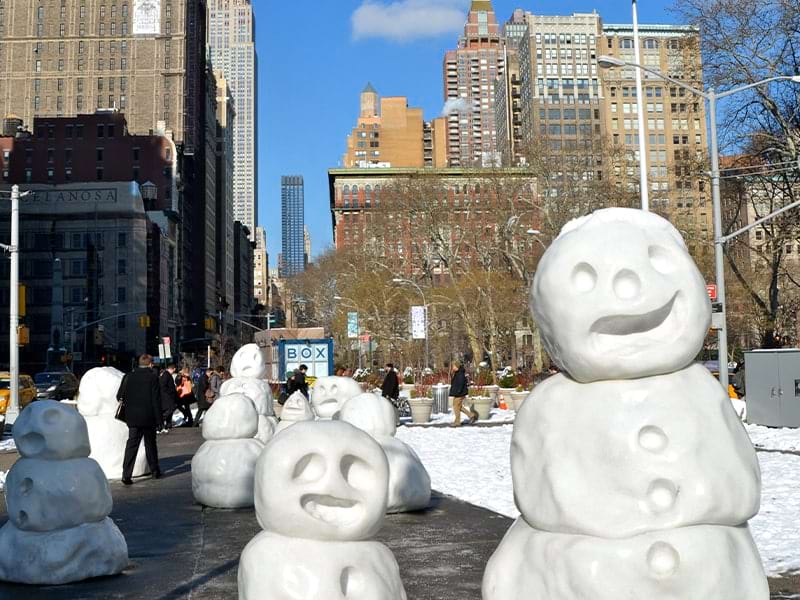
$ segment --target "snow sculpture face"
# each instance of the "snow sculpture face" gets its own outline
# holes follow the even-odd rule
[[[364,393],[350,399],[334,418],[348,423],[364,431],[373,437],[393,437],[396,432],[396,416],[394,408],[391,403],[382,397],[372,393]]]
[[[99,367],[90,370],[81,377],[78,399],[78,411],[85,416],[92,416],[109,414],[113,416],[117,407],[117,392],[124,376],[122,372],[112,367]]]
[[[368,434],[346,423],[335,421],[297,423],[274,438],[261,455],[256,466],[255,505],[257,516],[262,528],[290,537],[324,540],[353,541],[368,539],[380,528],[387,504],[388,464],[383,450]]]
[[[254,404],[259,415],[268,416],[272,416],[274,413],[272,396],[269,384],[266,380],[249,377],[235,377],[224,382],[220,389],[220,395],[238,394],[242,394],[248,397]]]
[[[226,396],[222,396],[214,402],[204,418],[202,426],[202,436],[207,440],[242,439],[255,437],[258,427],[258,415],[252,401],[242,394],[232,394]]]
[[[292,394],[286,401],[281,412],[281,421],[289,421],[294,422],[314,420],[314,413],[307,399],[301,392],[297,391]]]
[[[257,344],[252,343],[241,347],[235,354],[231,363],[230,372],[233,377],[245,377],[262,378],[265,374],[266,368],[262,354]]]
[[[591,215],[568,223],[540,261],[532,287],[531,308],[548,352],[555,362],[575,380],[584,383],[600,380],[638,378],[677,371],[690,363],[700,349],[710,323],[710,304],[703,279],[691,258],[678,231],[665,220],[654,214],[633,209],[612,208],[598,211]]]
[[[348,400],[363,393],[360,385],[353,378],[336,376],[329,376],[317,378],[311,390],[311,400],[317,416],[322,419],[331,419],[335,413],[339,411]]]
[[[89,457],[90,445],[86,423],[82,416],[72,407],[49,399],[30,403],[20,414],[13,428],[13,437],[19,452],[24,458],[36,458],[50,460],[58,460]]]

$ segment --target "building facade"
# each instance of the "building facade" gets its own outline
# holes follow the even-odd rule
[[[255,243],[250,240],[251,234],[241,222],[237,221],[234,224],[234,245],[235,267],[234,302],[233,308],[236,315],[248,315],[253,314],[255,306],[253,293],[254,285],[254,251]],[[252,338],[253,330],[250,326],[244,325],[241,321],[250,321],[250,317],[236,317],[235,326],[236,336],[240,344],[249,342]]]
[[[230,331],[234,326],[234,284],[235,280],[234,259],[234,179],[235,175],[234,156],[234,107],[227,81],[221,72],[217,72],[215,76],[216,82],[216,146],[215,150],[216,198],[216,225],[215,229],[216,257],[216,291],[218,298],[219,308],[226,330]]]
[[[282,250],[279,262],[282,279],[304,272],[304,182],[302,176],[281,176],[281,183]]]
[[[67,356],[64,365],[80,371],[93,366],[115,363],[122,368],[130,368],[130,359],[144,352],[157,353],[159,336],[175,332],[173,319],[170,331],[170,296],[169,234],[148,217],[140,186],[133,182],[81,182],[52,185],[34,183],[25,187],[32,192],[20,202],[20,283],[27,287],[27,309],[23,321],[30,331],[30,343],[20,349],[21,366],[27,371],[44,370],[55,325],[62,324],[61,347]],[[7,305],[9,265],[6,260],[0,266],[0,300]],[[8,213],[0,214],[0,236],[7,241],[9,234]],[[63,304],[54,303],[54,288],[61,280]],[[8,360],[7,347],[0,350],[0,362]],[[8,323],[1,323],[0,332],[8,336]],[[111,354],[126,358],[111,361]],[[2,186],[7,193],[11,186]]]
[[[267,247],[266,233],[264,227],[256,227],[254,255],[254,273],[253,277],[254,281],[254,294],[256,302],[265,307],[269,307],[269,269]]]
[[[234,179],[233,186],[234,196],[233,217],[247,227],[251,234],[255,232],[258,221],[257,191],[258,187],[257,166],[257,60],[255,46],[255,22],[251,0],[208,0],[208,49],[210,62],[215,70],[221,72],[227,81],[234,101],[233,133],[234,139]]]
[[[505,54],[503,38],[490,0],[472,0],[465,28],[457,49],[446,52],[443,66],[445,107],[447,120],[447,147],[448,165],[466,167],[499,166],[500,162],[497,146],[497,130],[495,105],[496,81],[505,77]]]

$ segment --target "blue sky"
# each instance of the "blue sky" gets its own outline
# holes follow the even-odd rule
[[[346,136],[358,116],[359,94],[369,80],[381,96],[407,96],[412,107],[423,107],[426,119],[438,116],[443,106],[442,61],[444,51],[456,46],[471,0],[316,0],[312,2],[273,0],[252,0],[255,7],[259,72],[259,221],[266,230],[271,264],[275,266],[280,246],[280,175],[301,174],[305,181],[305,218],[311,234],[314,255],[319,254],[333,243],[326,170],[338,166],[345,149]],[[631,23],[631,4],[625,1],[603,2],[596,0],[542,0],[492,0],[499,22],[504,23],[517,7],[539,14],[568,14],[598,10],[606,23]],[[671,2],[655,0],[639,4],[640,23],[676,22],[667,9]]]

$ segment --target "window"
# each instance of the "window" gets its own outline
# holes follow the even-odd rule
[[[99,162],[103,162],[104,158],[104,149],[102,148],[97,148],[96,151],[96,160]]]
[[[118,232],[117,237],[117,246],[121,248],[124,248],[127,244],[127,234],[124,232]]]
[[[101,167],[97,167],[96,172],[96,178],[99,182],[103,180],[104,173],[104,169]]]
[[[127,272],[127,261],[124,259],[119,259],[118,261],[117,272],[118,275],[125,275]]]
[[[98,126],[97,124],[97,137],[99,138],[103,138],[105,134],[105,127],[103,124],[99,124]],[[98,89],[102,89],[102,85],[100,85]],[[98,84],[99,83],[103,80],[98,80]]]
[[[118,303],[122,303],[126,302],[126,288],[124,287],[118,287],[117,290],[117,301]]]

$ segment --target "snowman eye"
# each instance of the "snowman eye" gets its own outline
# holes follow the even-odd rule
[[[304,456],[295,466],[292,477],[296,480],[298,479],[304,482],[310,483],[318,480],[325,474],[325,459],[319,454],[312,453]]]
[[[364,460],[352,455],[343,456],[341,463],[341,470],[343,478],[353,487],[359,489],[369,488],[373,475],[372,470]]]
[[[651,264],[656,271],[663,274],[668,274],[673,272],[676,268],[674,258],[668,250],[661,246],[649,246],[648,251],[649,257]]]
[[[573,286],[578,292],[585,293],[594,289],[597,281],[597,274],[594,268],[587,263],[580,263],[572,270],[571,281]]]

